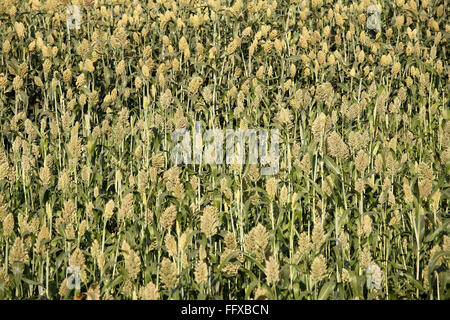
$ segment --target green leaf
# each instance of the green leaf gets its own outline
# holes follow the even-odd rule
[[[444,223],[444,224],[437,229],[431,234],[425,237],[424,242],[428,242],[432,241],[442,232],[447,229],[447,226],[450,222],[450,220],[449,220],[445,222]]]
[[[326,300],[333,291],[335,287],[335,282],[333,282],[329,281],[323,285],[320,291],[318,296],[318,300]]]
[[[341,172],[338,166],[335,161],[330,158],[329,156],[325,155],[324,157],[324,161],[327,167],[333,170],[335,174],[340,176],[341,174]]]
[[[22,278],[23,281],[31,285],[41,286],[45,286],[43,284],[36,281],[30,280],[31,279]]]
[[[414,284],[415,287],[422,291],[426,291],[425,290],[421,283],[417,280],[411,275],[411,274],[405,273],[402,274],[407,278],[410,283]]]

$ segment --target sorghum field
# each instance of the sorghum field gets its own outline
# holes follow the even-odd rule
[[[448,43],[450,34],[447,0],[340,1],[322,0],[171,0],[72,0],[0,0],[0,299],[449,299],[449,214],[448,210],[450,150]],[[279,172],[262,176],[260,164],[174,164],[169,156],[177,142],[170,140],[175,129],[193,130],[194,121],[201,121],[203,128],[279,130]],[[79,28],[69,27],[67,6],[79,5]],[[376,4],[379,14],[367,10]],[[72,286],[77,276],[81,286]]]

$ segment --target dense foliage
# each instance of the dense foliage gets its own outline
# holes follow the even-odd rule
[[[449,66],[447,53],[450,30],[447,1],[421,0],[370,1],[292,0],[181,0],[175,1],[83,0],[0,1],[0,255],[0,298],[7,299],[317,299],[449,299],[449,193],[450,125],[448,121]],[[170,133],[182,127],[192,131],[195,120],[203,123],[203,128],[280,130],[279,173],[267,176],[260,175],[260,164],[173,164],[169,156],[175,145]],[[80,5],[80,29],[67,28],[68,5]],[[367,20],[377,18],[367,11],[370,4],[379,6],[380,29],[368,28]],[[73,288],[69,283],[79,268],[81,288]]]

